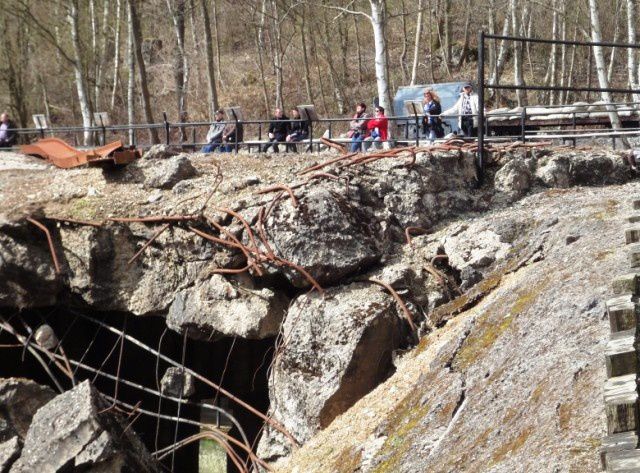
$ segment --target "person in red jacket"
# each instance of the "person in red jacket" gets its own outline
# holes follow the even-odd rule
[[[382,143],[386,142],[388,138],[388,120],[384,113],[384,107],[378,106],[375,110],[375,117],[371,119],[367,122],[367,136],[363,143],[365,153],[373,142],[374,146],[379,149]]]

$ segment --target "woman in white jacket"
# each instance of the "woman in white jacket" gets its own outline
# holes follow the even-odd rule
[[[467,83],[463,86],[463,90],[455,105],[451,108],[445,111],[440,115],[458,115],[458,125],[466,137],[475,136],[477,131],[479,107],[479,100],[477,95],[473,91],[472,84]]]

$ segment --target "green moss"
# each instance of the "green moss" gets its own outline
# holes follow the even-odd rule
[[[477,322],[472,332],[466,340],[455,358],[454,363],[456,369],[466,369],[478,358],[492,346],[498,338],[510,328],[513,322],[518,316],[532,305],[540,294],[548,285],[548,281],[541,281],[540,283],[520,293],[509,312],[505,313],[499,321],[495,321],[496,315],[490,312],[484,314]]]
[[[428,413],[430,408],[428,404],[420,405],[420,391],[415,389],[397,404],[386,420],[388,432],[388,437],[380,451],[379,456],[385,459],[375,468],[374,473],[393,473],[398,471],[398,466],[405,455],[410,450],[412,443],[410,437],[420,433],[419,432],[421,422]]]
[[[74,199],[68,207],[68,216],[71,218],[83,220],[91,220],[97,218],[99,213],[99,203],[97,198],[89,198],[86,197],[78,199]]]

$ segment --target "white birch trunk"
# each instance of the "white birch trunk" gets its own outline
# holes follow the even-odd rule
[[[280,19],[278,4],[277,0],[271,0],[271,15],[273,31],[272,32],[273,36],[271,41],[272,45],[272,58],[276,77],[275,106],[282,109],[283,107],[283,80],[282,51],[281,42]]]
[[[638,73],[637,50],[632,48],[627,48],[628,86],[633,89],[638,89]],[[626,0],[628,38],[628,42],[632,44],[636,44],[636,0]],[[631,98],[635,102],[640,102],[640,94],[634,93]]]
[[[392,114],[391,103],[392,105],[388,84],[389,83],[386,50],[387,50],[385,34],[386,14],[386,0],[370,0],[371,10],[371,22],[374,36],[375,54],[375,67],[377,88],[380,104],[385,110],[387,114]]]
[[[127,110],[128,124],[133,125],[135,121],[135,62],[134,45],[133,22],[130,8],[127,11],[127,47],[126,52],[128,71],[127,96]],[[134,131],[129,129],[129,144],[134,145]],[[114,92],[115,90],[115,82],[114,84]],[[117,79],[117,74],[114,78]]]
[[[601,46],[592,46],[593,53],[596,64],[596,70],[600,88],[607,88],[609,87],[603,50]],[[593,42],[602,42],[601,30],[596,0],[589,0],[590,19],[591,29],[591,38]],[[622,127],[617,112],[613,106],[607,107],[610,120],[613,129],[618,129]],[[601,96],[604,101],[609,103],[612,102],[610,92],[602,91]]]
[[[86,89],[85,80],[83,73],[82,56],[80,45],[78,18],[78,0],[71,0],[69,7],[69,14],[68,18],[70,25],[74,61],[73,65],[77,94],[82,117],[83,125],[85,129],[83,142],[86,147],[92,143],[92,136],[91,131],[87,129],[90,128],[92,123],[91,116],[91,111]]]
[[[507,49],[507,45],[506,41],[502,40],[500,44],[498,52],[494,70],[493,70],[489,79],[489,84],[494,85],[500,84],[499,83],[500,78],[506,57]],[[504,21],[501,35],[505,36],[509,34],[511,24],[510,19],[510,11],[507,11]],[[511,8],[511,3],[509,5]]]
[[[110,107],[112,111],[115,107],[115,100],[117,87],[119,80],[120,56],[120,43],[121,21],[121,4],[122,0],[116,0],[116,19],[115,28],[114,51],[114,63],[113,84],[111,96]]]
[[[416,23],[416,29],[414,45],[414,49],[412,69],[410,83],[410,85],[415,85],[417,77],[417,70],[419,55],[420,44],[420,40],[422,35],[423,11],[424,7],[424,0],[419,0],[418,7],[418,13]]]

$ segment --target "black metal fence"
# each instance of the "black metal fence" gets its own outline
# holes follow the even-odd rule
[[[640,94],[640,90],[636,89],[607,87],[608,88],[594,87],[528,85],[523,84],[517,85],[487,84],[484,77],[485,69],[485,40],[516,42],[531,44],[550,44],[589,47],[596,46],[629,49],[640,49],[640,44],[630,43],[604,42],[598,42],[567,40],[556,40],[488,34],[481,30],[478,35],[478,66],[477,75],[479,111],[478,128],[478,144],[477,165],[480,179],[484,170],[484,159],[487,124],[485,110],[485,89],[506,90],[576,92],[591,92],[600,93],[604,92],[628,94]],[[638,130],[632,131],[628,129],[624,131],[615,130],[606,136],[623,136],[627,134],[638,134]],[[523,108],[523,117],[521,121],[522,132],[520,137],[524,142],[527,137],[525,132],[526,108]],[[614,104],[606,104],[607,112],[618,112]],[[573,118],[574,130],[578,126],[575,113]]]

